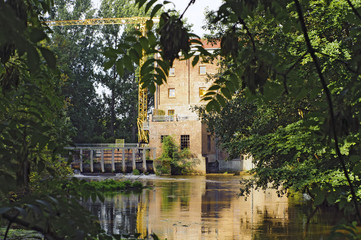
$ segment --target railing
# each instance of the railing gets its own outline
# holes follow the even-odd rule
[[[147,161],[151,161],[151,170],[154,170],[153,162],[156,158],[156,149],[145,146],[137,147],[138,144],[129,144],[123,144],[128,146],[120,146],[121,144],[77,144],[78,146],[64,148],[70,151],[68,157],[72,157],[72,167],[83,172],[84,167],[88,167],[90,172],[94,172],[98,166],[100,172],[126,172],[128,167],[133,170],[138,168],[140,163],[140,169],[144,172],[148,171]],[[114,145],[116,146],[109,146]]]
[[[152,115],[152,122],[166,122],[183,121],[194,121],[199,120],[201,119],[197,116],[193,115],[189,116],[183,115]]]
[[[74,147],[79,149],[82,148],[131,148],[144,147],[148,147],[148,145],[144,146],[144,144],[134,143],[77,143],[71,148],[75,148]]]
[[[175,116],[173,115],[153,115],[152,117],[152,121],[155,122],[171,122],[175,121]]]

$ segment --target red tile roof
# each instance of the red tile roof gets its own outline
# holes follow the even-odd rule
[[[218,49],[222,46],[220,46],[220,41],[218,40],[214,40],[210,42],[206,39],[202,39],[200,40],[203,44],[203,48],[208,49]]]

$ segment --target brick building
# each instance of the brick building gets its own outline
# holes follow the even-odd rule
[[[197,163],[195,169],[201,173],[205,173],[207,162],[213,162],[223,157],[216,147],[215,140],[207,130],[207,128],[200,120],[196,112],[191,111],[195,105],[206,104],[200,101],[202,96],[212,83],[207,81],[207,75],[211,75],[218,72],[218,68],[216,63],[204,63],[200,61],[197,65],[193,66],[191,60],[179,61],[175,60],[169,74],[166,85],[157,86],[155,94],[155,107],[152,114],[149,117],[149,141],[150,147],[157,147],[157,157],[161,156],[161,142],[163,137],[169,135],[174,138],[181,148],[189,148],[194,155]],[[205,44],[204,48],[210,51],[220,48],[219,45]]]

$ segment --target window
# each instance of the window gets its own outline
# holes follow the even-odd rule
[[[199,97],[203,97],[203,95],[204,95],[206,91],[206,87],[199,87]]]
[[[160,140],[162,144],[164,140],[164,138],[165,138],[169,136],[167,135],[161,135],[161,139]]]
[[[188,135],[181,135],[181,148],[182,150],[186,148],[189,148],[190,146],[190,136]]]
[[[170,68],[169,71],[169,76],[175,76],[175,68],[173,67],[174,68]]]
[[[175,114],[175,110],[174,109],[170,109],[169,108],[168,113],[169,116],[173,116]]]
[[[168,88],[168,97],[171,98],[175,98],[175,88]]]
[[[205,75],[206,73],[206,66],[200,66],[199,69],[199,74],[201,75]]]

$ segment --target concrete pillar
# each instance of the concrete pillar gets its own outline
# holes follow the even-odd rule
[[[83,172],[83,151],[84,150],[80,149],[80,167],[79,165],[80,169],[80,172]]]
[[[93,154],[93,150],[91,148],[90,153],[90,169],[92,173],[94,170]]]
[[[143,148],[143,157],[142,155],[143,159],[143,171],[144,173],[147,172],[146,159],[146,148]]]
[[[123,147],[122,152],[122,172],[125,173],[126,172],[125,157],[125,150]]]
[[[132,151],[132,169],[135,170],[136,168],[136,148],[133,148]]]
[[[104,172],[105,171],[104,168],[104,149],[102,149],[101,152],[101,171]]]
[[[153,166],[153,170],[155,173],[155,168],[156,154],[156,148],[153,148],[153,164],[152,162]]]
[[[111,161],[112,168],[112,172],[115,172],[115,166],[114,157],[114,153],[115,149],[113,147],[112,150],[112,163]]]

